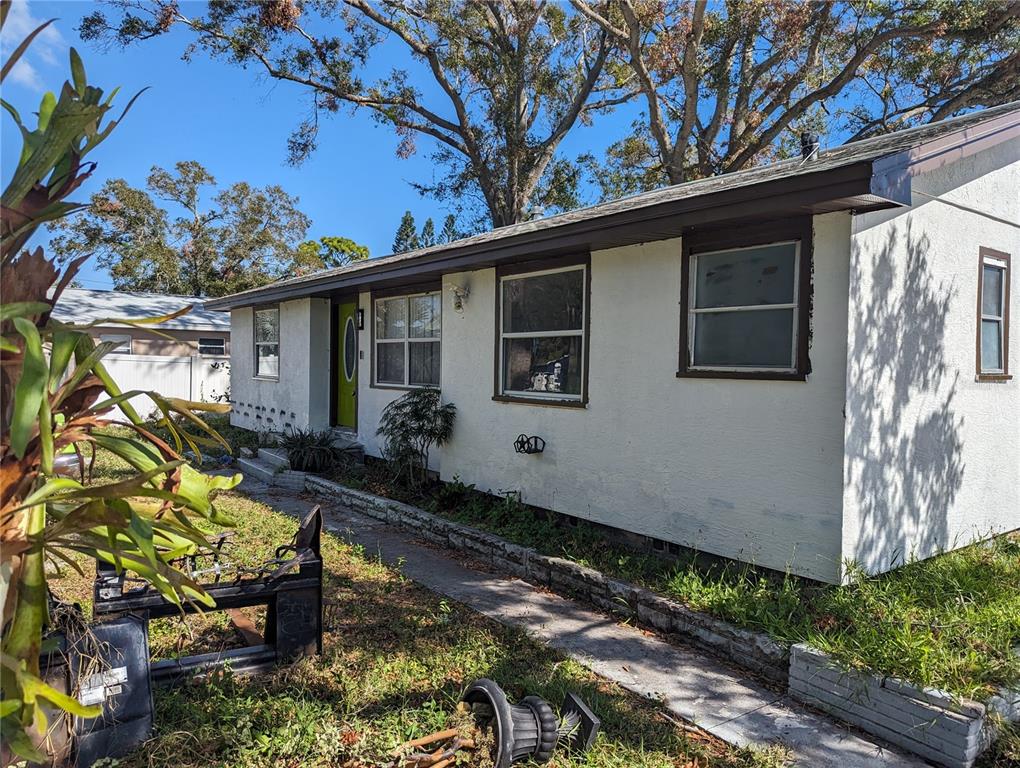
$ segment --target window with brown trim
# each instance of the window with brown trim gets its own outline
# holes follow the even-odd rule
[[[425,386],[438,387],[440,383],[441,327],[441,295],[438,291],[419,294],[392,296],[374,299],[374,383],[378,386],[418,387]]]
[[[803,380],[807,373],[807,346],[811,245],[810,223],[792,223],[732,232],[700,233],[686,237],[682,276],[680,377],[792,379]]]
[[[1005,380],[1011,378],[1008,371],[1010,263],[1009,254],[982,247],[980,252],[977,312],[977,352],[976,359],[978,380]]]
[[[254,313],[254,374],[256,378],[278,379],[280,367],[280,313],[278,305],[273,307],[255,308]]]
[[[588,305],[590,264],[585,256],[518,268],[501,269],[497,282],[497,334],[496,399],[582,405],[586,402]]]

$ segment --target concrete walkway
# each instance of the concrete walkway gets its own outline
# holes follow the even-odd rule
[[[926,766],[924,761],[879,745],[814,713],[711,656],[684,646],[674,645],[562,597],[539,590],[521,580],[470,569],[447,554],[416,541],[413,535],[338,505],[246,480],[241,488],[251,496],[285,513],[301,516],[315,503],[321,503],[327,530],[363,547],[370,556],[377,553],[389,565],[401,560],[401,573],[435,592],[454,599],[503,624],[516,626],[573,658],[606,679],[640,695],[662,702],[672,713],[726,741],[741,746],[781,742],[792,749],[794,765],[806,768],[872,768],[883,765],[898,768]]]

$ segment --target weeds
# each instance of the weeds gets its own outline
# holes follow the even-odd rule
[[[1020,644],[1020,534],[1013,534],[905,566],[893,572],[872,578],[857,571],[847,585],[833,586],[724,559],[709,558],[687,550],[674,561],[613,545],[597,528],[582,521],[573,526],[563,525],[547,512],[523,505],[513,494],[503,497],[482,493],[458,480],[413,490],[390,482],[391,474],[369,466],[356,478],[337,477],[340,482],[357,482],[360,488],[421,506],[447,518],[488,531],[519,544],[571,560],[643,586],[745,628],[765,632],[783,644],[806,641],[826,651],[848,668],[869,669],[970,698],[985,699],[1002,686],[1020,684],[1020,657],[1012,650]]]
[[[994,744],[981,756],[976,764],[976,768],[1014,768],[1020,764],[1020,724],[1011,724],[1003,722],[997,723],[998,737]]]
[[[240,768],[250,766],[289,766],[367,768],[387,763],[389,750],[404,741],[441,728],[467,682],[483,675],[499,680],[515,699],[532,692],[558,702],[567,690],[578,692],[601,716],[604,729],[593,750],[584,757],[556,757],[560,768],[671,768],[694,765],[710,768],[778,768],[784,760],[782,751],[738,749],[665,717],[660,708],[602,680],[578,664],[531,640],[522,632],[499,625],[450,600],[439,598],[377,561],[375,554],[323,533],[324,597],[335,607],[322,655],[253,679],[221,674],[199,684],[156,690],[156,734],[141,750],[116,762],[119,768]],[[241,566],[259,563],[278,543],[292,537],[297,520],[234,492],[220,496],[221,507],[239,521],[230,558]],[[153,654],[159,656],[229,647],[237,642],[219,612],[166,624],[153,634]],[[91,579],[71,573],[58,584],[60,597],[89,604]]]

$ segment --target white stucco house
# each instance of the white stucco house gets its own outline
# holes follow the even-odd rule
[[[346,429],[372,456],[381,454],[376,431],[381,409],[411,386],[434,385],[459,409],[453,440],[436,453],[434,470],[492,492],[516,490],[527,503],[651,538],[835,583],[851,560],[873,573],[1020,526],[1020,348],[1015,327],[1020,292],[1009,290],[1020,247],[1020,104],[1014,104],[860,142],[749,170],[674,186],[416,251],[382,258],[209,301],[207,307],[231,312],[233,422],[243,427],[282,430],[285,426]],[[513,443],[520,434],[543,438],[543,453],[517,454]]]

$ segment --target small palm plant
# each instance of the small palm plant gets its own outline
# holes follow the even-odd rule
[[[427,482],[429,453],[432,446],[441,446],[451,438],[457,408],[451,403],[442,404],[440,390],[433,388],[412,389],[385,407],[381,416],[378,432],[385,440],[384,454],[395,466],[397,474],[396,479],[404,477],[414,486]]]
[[[225,412],[230,406],[187,402],[140,391],[121,392],[102,362],[113,344],[94,344],[85,327],[63,324],[50,317],[53,307],[82,264],[81,258],[61,269],[39,249],[22,250],[39,226],[81,208],[65,200],[96,167],[82,159],[108,137],[118,121],[103,122],[114,98],[87,83],[83,63],[73,48],[70,53],[72,82],[65,82],[58,96],[47,92],[40,106],[36,128],[28,128],[12,105],[2,102],[21,132],[23,147],[19,163],[3,193],[0,220],[0,605],[0,763],[45,760],[46,711],[55,708],[83,717],[96,717],[100,711],[54,689],[40,679],[40,654],[50,621],[47,566],[79,568],[75,556],[85,555],[136,573],[177,605],[186,600],[211,605],[211,599],[193,579],[171,565],[172,559],[208,546],[198,523],[230,524],[215,508],[215,494],[236,485],[241,477],[207,477],[185,463],[181,455],[185,445],[200,455],[200,446],[226,442],[205,423],[201,412]],[[97,449],[109,451],[129,463],[136,474],[113,484],[89,484],[88,469]],[[157,426],[168,430],[168,441],[148,430],[128,401],[146,394],[163,415]],[[54,458],[70,450],[77,458],[77,477],[59,475]],[[45,25],[40,26],[19,45],[1,67],[4,78]],[[102,426],[121,424],[127,434],[103,434]],[[6,20],[11,3],[0,1],[0,25]]]

